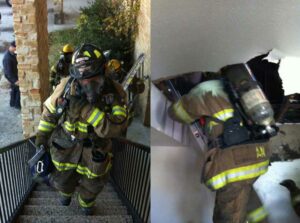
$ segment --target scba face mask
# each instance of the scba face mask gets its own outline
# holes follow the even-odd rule
[[[81,91],[85,94],[87,99],[91,104],[95,104],[99,98],[103,89],[105,80],[103,76],[97,76],[87,79],[79,80],[80,88],[81,86]]]

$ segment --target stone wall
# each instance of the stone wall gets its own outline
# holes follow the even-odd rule
[[[138,35],[136,40],[135,51],[135,55],[136,59],[141,53],[144,53],[146,57],[144,70],[145,74],[150,76],[151,53],[150,40],[151,36],[150,35],[151,4],[150,0],[139,0],[141,1],[140,6],[140,12],[138,18]],[[148,97],[149,91],[149,79],[146,83],[146,87],[145,92],[140,96],[139,103],[140,107],[139,109],[143,115],[142,117],[145,122],[148,123],[150,114],[149,109],[150,111],[150,105],[147,106]],[[147,108],[148,112],[145,112]],[[147,117],[145,117],[145,114],[147,114]]]
[[[20,86],[21,96],[22,116],[23,134],[25,138],[29,137],[36,134],[38,124],[40,117],[42,107],[42,103],[47,97],[49,93],[48,52],[48,42],[47,19],[47,4],[46,0],[13,0],[12,2],[14,29],[17,48],[18,71]]]

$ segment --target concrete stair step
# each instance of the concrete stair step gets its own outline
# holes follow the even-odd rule
[[[55,191],[33,191],[30,196],[30,198],[59,198],[59,193]],[[116,192],[107,192],[103,191],[98,195],[97,199],[111,199],[118,198],[118,196]],[[73,195],[76,196],[76,194]]]
[[[42,205],[40,206],[49,205],[59,205],[59,199],[57,198],[29,198],[27,202],[27,205]],[[117,198],[113,199],[107,199],[99,198],[101,199],[96,199],[97,202],[108,206],[113,206],[122,205],[122,202],[118,199]],[[70,206],[78,205],[77,199],[72,199]]]
[[[63,216],[65,215],[59,216],[46,216],[48,217],[43,216],[25,215],[20,215],[18,219],[17,223],[69,223],[67,222],[74,223],[132,223],[133,221],[131,216],[127,215],[104,216]]]
[[[26,215],[45,216],[54,216],[52,215],[61,216],[82,216],[84,215],[82,211],[79,206],[61,206],[55,205],[49,206],[29,205],[25,205],[23,209],[22,215]],[[94,216],[97,216],[102,215],[100,216],[109,215],[128,215],[128,213],[126,207],[124,206],[109,207],[109,206],[102,205],[98,203],[94,208]]]

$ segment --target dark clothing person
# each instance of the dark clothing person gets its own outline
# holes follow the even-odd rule
[[[18,64],[16,56],[17,55],[13,52],[15,51],[7,50],[5,54],[4,53],[3,64],[4,74],[6,78],[10,83],[11,88],[10,97],[10,106],[13,107],[20,109],[21,108],[20,101],[20,93],[18,81],[18,71],[17,64]],[[16,47],[12,45],[13,43],[12,42],[11,47]]]

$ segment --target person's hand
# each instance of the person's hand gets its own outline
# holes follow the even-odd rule
[[[19,80],[15,82],[15,85],[19,86]]]
[[[39,147],[43,146],[47,152],[49,148],[48,145],[48,137],[41,135],[38,134],[36,137],[35,141],[35,145],[38,147]]]
[[[83,97],[75,96],[71,95],[69,99],[69,103],[68,112],[67,112],[70,117],[70,118],[75,119],[79,117],[82,109],[84,106],[88,104],[88,101]]]

